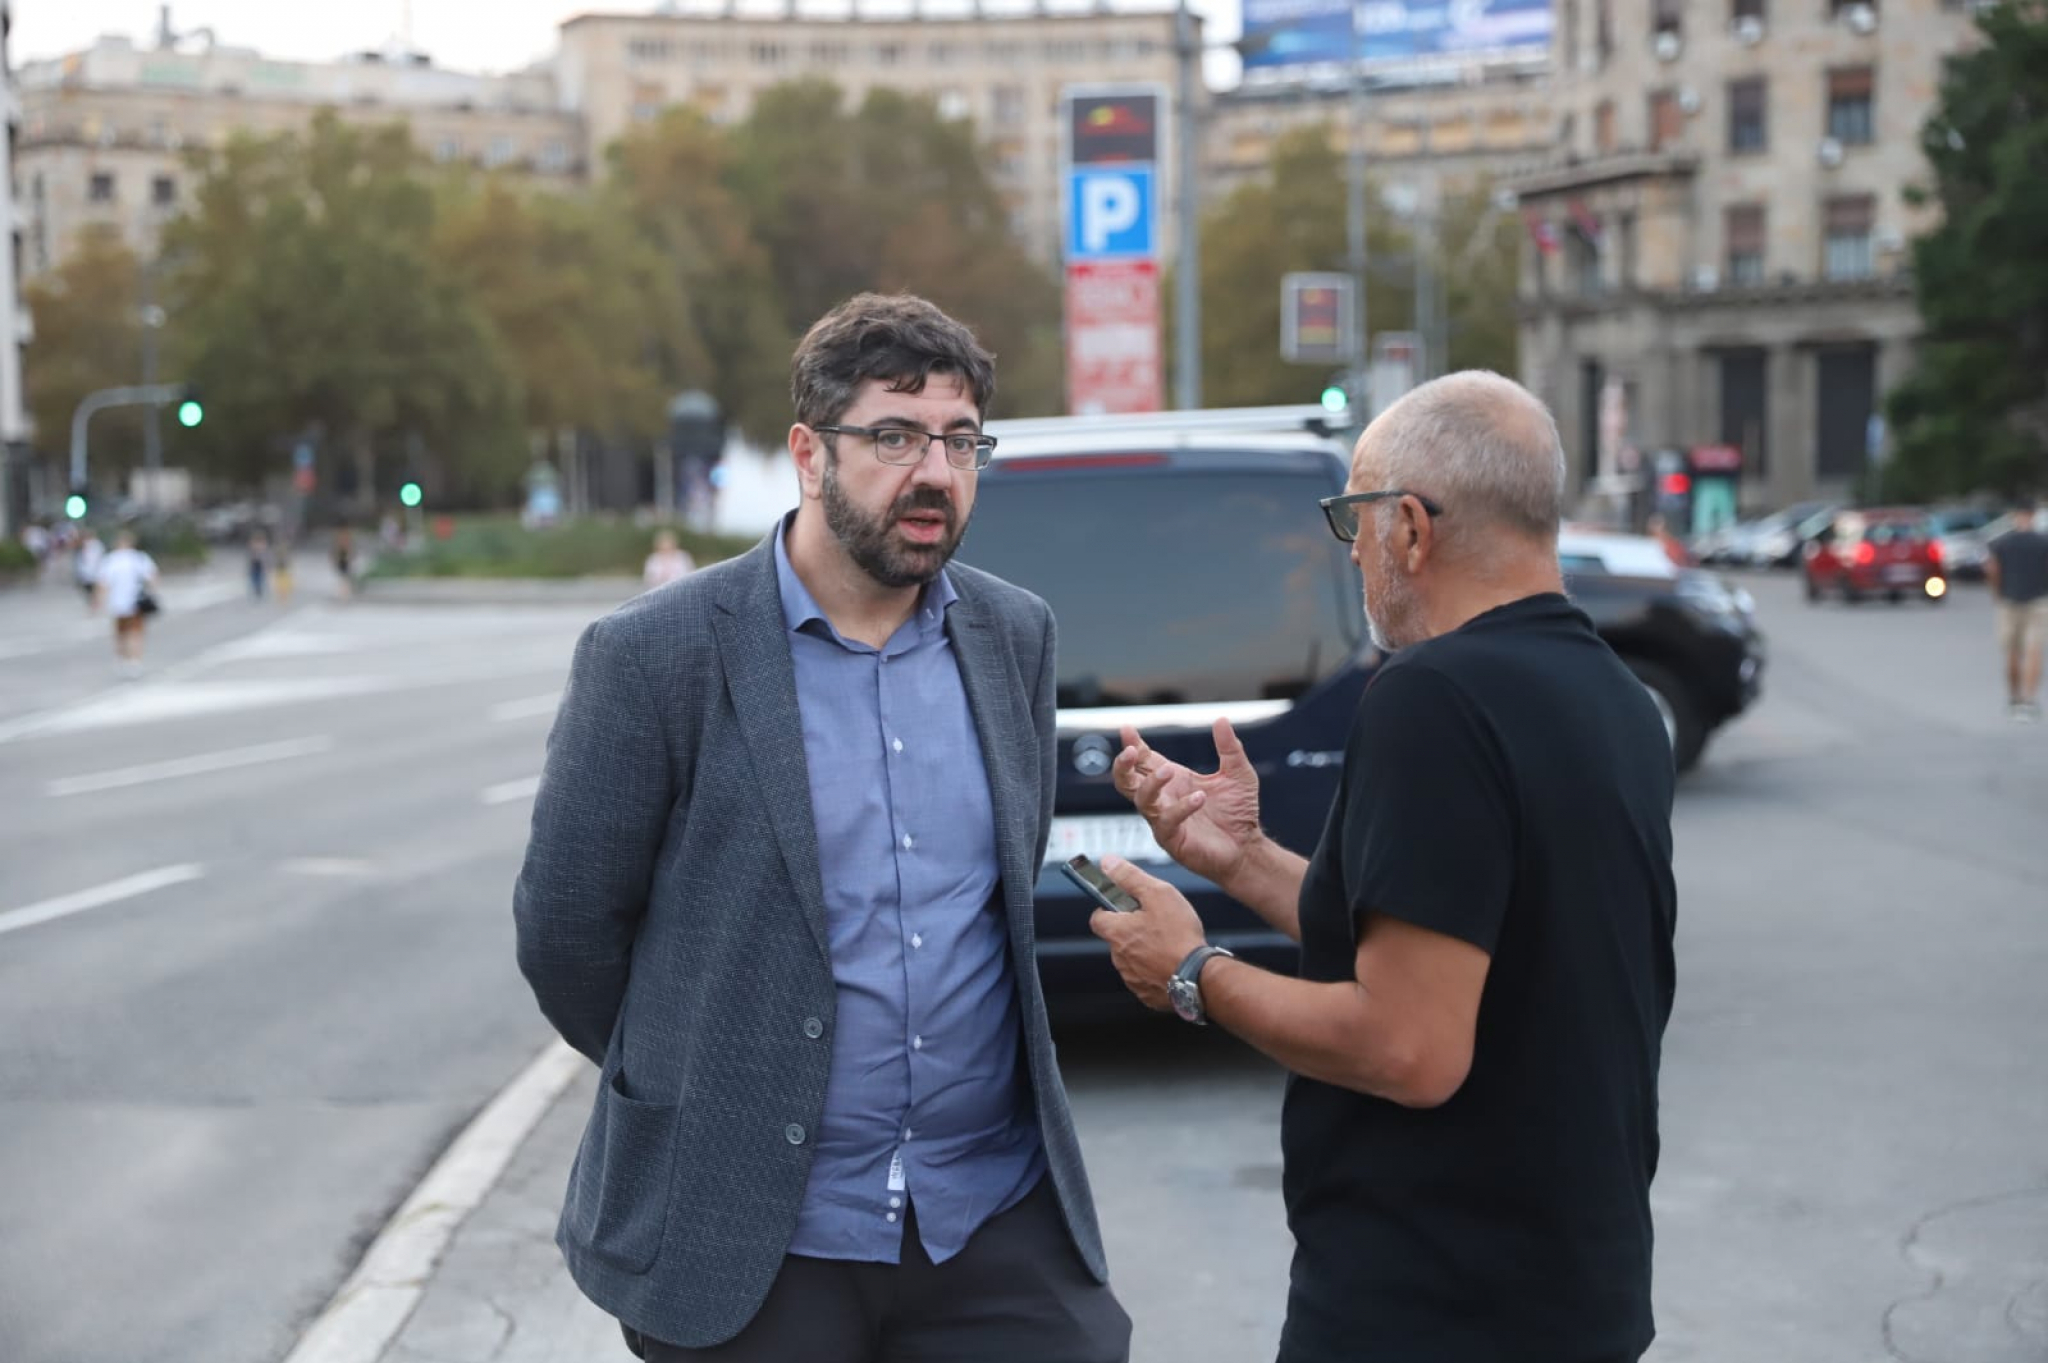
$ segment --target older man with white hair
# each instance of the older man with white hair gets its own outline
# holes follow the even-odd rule
[[[1296,1245],[1281,1363],[1596,1363],[1639,1358],[1652,1341],[1650,1183],[1658,1160],[1657,1087],[1661,1041],[1673,999],[1672,756],[1656,710],[1640,685],[1564,594],[1556,550],[1566,472],[1554,421],[1536,398],[1499,375],[1468,372],[1426,383],[1385,411],[1358,440],[1347,490],[1322,506],[1360,571],[1372,637],[1393,655],[1364,693],[1346,749],[1342,782],[1318,849],[1305,860],[1260,832],[1257,778],[1227,720],[1214,726],[1220,769],[1203,775],[1159,757],[1128,729],[1113,774],[1168,852],[1302,944],[1298,979],[1259,970],[1206,943],[1201,921],[1173,886],[1112,857],[1104,863],[1141,909],[1095,916],[1124,980],[1145,1003],[1226,1027],[1292,1071],[1283,1113],[1284,1193]]]

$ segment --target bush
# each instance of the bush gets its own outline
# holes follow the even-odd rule
[[[16,539],[0,539],[0,578],[32,572],[36,566],[35,558],[28,548]]]
[[[591,576],[639,576],[652,545],[655,529],[623,520],[587,518],[544,529],[527,529],[513,516],[457,518],[448,539],[428,538],[399,553],[380,553],[370,571],[370,577],[571,578]],[[734,556],[753,546],[757,537],[717,536],[676,529],[679,543],[701,566]]]
[[[161,566],[189,566],[204,562],[209,555],[209,546],[195,523],[181,518],[135,522],[131,527],[137,535],[137,547],[147,553]],[[111,549],[112,535],[102,535]]]

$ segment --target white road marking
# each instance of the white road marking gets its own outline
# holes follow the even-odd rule
[[[317,736],[217,752],[52,781],[46,789],[50,796],[63,797],[128,787],[159,781],[273,762],[325,752],[335,746],[331,737]]]
[[[492,707],[489,715],[492,722],[504,722],[551,714],[558,708],[562,692],[556,691],[544,695],[504,702]]]
[[[367,876],[374,873],[374,866],[369,862],[357,859],[335,858],[296,858],[279,862],[278,869],[286,873],[313,877],[344,878]]]
[[[538,775],[488,787],[480,793],[480,800],[487,805],[496,805],[530,798],[537,792],[541,779]]]
[[[550,1043],[465,1129],[389,1221],[335,1297],[296,1344],[284,1363],[377,1363],[413,1315],[453,1237],[499,1181],[513,1158],[561,1094],[588,1066],[588,1061],[560,1041]]]
[[[0,934],[48,922],[196,879],[205,874],[201,864],[183,864],[158,868],[103,885],[0,914]]]

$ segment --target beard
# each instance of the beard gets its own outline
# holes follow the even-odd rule
[[[878,584],[891,589],[926,585],[935,579],[956,552],[967,528],[947,494],[936,487],[916,487],[899,498],[881,516],[868,516],[847,496],[837,477],[837,453],[828,454],[822,482],[823,507],[827,526],[854,563]],[[894,529],[898,519],[913,512],[934,512],[945,518],[941,538],[931,546],[905,542]]]
[[[1377,593],[1368,585],[1365,591],[1365,611],[1370,638],[1377,649],[1391,653],[1413,642],[1412,627],[1417,611],[1417,603],[1408,579],[1400,572],[1394,557],[1382,544],[1375,548],[1375,570],[1370,579],[1378,582]]]

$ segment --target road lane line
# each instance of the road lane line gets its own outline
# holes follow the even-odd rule
[[[480,800],[487,805],[495,805],[531,798],[537,791],[541,779],[538,775],[488,787],[480,793]]]
[[[557,709],[561,698],[561,692],[557,691],[545,695],[504,702],[492,707],[489,716],[492,722],[505,722],[551,714]]]
[[[532,1131],[589,1062],[558,1040],[549,1044],[457,1138],[386,1225],[342,1288],[293,1348],[284,1363],[378,1363],[420,1303],[452,1239],[496,1185]]]
[[[367,876],[374,873],[375,867],[368,861],[357,859],[308,857],[288,859],[279,863],[278,869],[285,873],[312,877],[343,878]]]
[[[103,885],[0,914],[0,934],[48,922],[203,877],[205,868],[199,864],[183,864],[158,868]]]
[[[273,762],[325,752],[334,746],[332,737],[314,736],[166,761],[51,781],[46,789],[49,796],[63,797],[129,787],[157,781]]]

